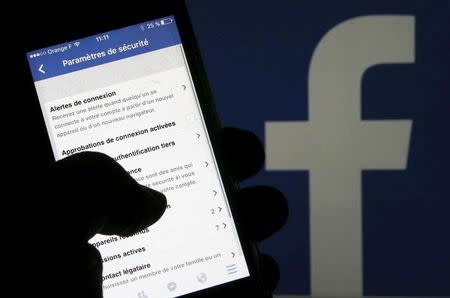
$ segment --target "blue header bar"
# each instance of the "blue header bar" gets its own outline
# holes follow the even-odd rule
[[[103,64],[176,45],[180,44],[181,40],[179,35],[174,16],[170,16],[160,19],[138,24],[120,29],[91,36],[81,39],[26,53],[34,81],[42,80]]]

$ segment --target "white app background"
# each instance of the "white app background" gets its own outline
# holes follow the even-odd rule
[[[169,205],[162,219],[141,233],[125,239],[115,236],[97,235],[89,241],[99,249],[104,259],[103,270],[103,291],[106,298],[143,296],[154,297],[173,297],[245,277],[249,274],[223,189],[186,62],[181,45],[147,53],[95,67],[37,82],[37,89],[56,159],[64,158],[63,152],[92,144],[102,144],[89,149],[107,154],[118,161],[141,184],[160,191],[166,195]],[[146,73],[147,61],[156,61],[159,66],[158,70]],[[85,99],[114,92],[116,95],[84,103]],[[173,58],[181,63],[164,67],[165,62]],[[62,96],[64,83],[68,87],[70,96]],[[75,88],[69,87],[72,81],[79,85]],[[70,108],[57,108],[72,103]],[[73,106],[75,101],[81,101],[81,105]],[[123,198],[123,204],[127,204],[127,198]]]

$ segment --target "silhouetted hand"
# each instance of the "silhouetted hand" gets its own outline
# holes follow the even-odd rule
[[[252,241],[259,242],[268,238],[279,230],[285,223],[288,217],[288,206],[287,201],[284,196],[278,189],[268,186],[254,186],[252,187],[242,188],[238,191],[237,198],[237,212],[243,225],[241,228],[245,229]],[[265,157],[263,146],[257,136],[250,132],[235,128],[224,128],[223,133],[223,144],[225,159],[230,167],[232,175],[240,182],[252,177],[260,171],[264,165]],[[262,272],[264,283],[269,292],[273,292],[277,285],[280,277],[278,265],[272,257],[261,253],[259,262]],[[235,297],[256,297],[252,294],[250,289],[238,289],[239,291]],[[247,290],[250,291],[248,294],[242,293]]]
[[[163,194],[140,185],[114,160],[103,154],[86,152],[77,154],[57,162],[42,190],[37,190],[43,198],[43,216],[37,226],[42,235],[39,266],[45,267],[45,271],[56,273],[49,278],[49,284],[42,287],[48,296],[67,297],[102,297],[102,260],[98,251],[86,241],[97,233],[109,235],[129,236],[156,222],[163,214],[166,208],[166,200]],[[268,237],[280,229],[287,219],[287,204],[283,195],[276,189],[266,186],[258,186],[239,190],[237,197],[237,212],[243,223],[243,228],[252,241],[260,241]],[[257,173],[265,162],[263,148],[257,137],[252,133],[232,128],[225,128],[223,132],[223,151],[232,173],[237,180],[241,181]],[[271,257],[262,255],[259,261],[267,289],[272,292],[279,280],[278,266]],[[236,295],[252,297],[252,289],[235,289]],[[232,290],[221,293],[225,296],[234,295]]]

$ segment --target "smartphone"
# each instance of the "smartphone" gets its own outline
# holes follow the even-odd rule
[[[165,214],[156,224],[130,237],[97,235],[89,241],[101,252],[103,263],[103,294],[105,298],[139,297],[213,296],[220,291],[232,288],[253,288],[256,296],[265,296],[257,266],[257,250],[242,233],[234,216],[233,194],[236,190],[236,184],[227,173],[226,166],[220,156],[219,137],[220,127],[184,1],[164,1],[147,4],[146,9],[137,7],[135,13],[122,15],[116,18],[112,14],[108,22],[79,19],[71,26],[64,27],[54,36],[35,37],[36,44],[31,44],[26,54],[40,109],[50,145],[53,162],[83,151],[95,151],[107,154],[123,166],[138,183],[166,194],[168,205]],[[123,204],[127,204],[127,198],[123,198]]]

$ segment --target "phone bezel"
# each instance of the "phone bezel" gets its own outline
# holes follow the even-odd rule
[[[70,22],[65,25],[63,30],[57,27],[48,27],[44,30],[40,30],[26,40],[23,49],[24,64],[28,66],[25,53],[31,51],[66,42],[118,29],[143,22],[149,21],[174,14],[185,53],[208,132],[232,213],[245,258],[250,272],[250,276],[206,289],[184,295],[182,297],[200,297],[223,296],[225,292],[235,293],[241,289],[254,289],[254,295],[258,297],[271,296],[264,288],[258,260],[259,254],[255,243],[246,235],[245,230],[241,229],[241,223],[235,211],[236,205],[235,196],[238,186],[237,182],[231,177],[226,163],[223,159],[220,142],[222,130],[199,50],[192,27],[187,9],[183,0],[157,1],[148,4],[151,10],[127,7],[128,8],[119,7],[115,10],[110,8],[107,11],[108,16],[103,15],[97,18],[80,19],[81,22]],[[45,148],[45,159],[49,165],[55,162],[44,119],[41,111],[38,98],[35,90],[31,72],[27,68],[30,84],[34,99],[32,104],[34,109],[40,116],[39,124],[42,134],[41,138]],[[92,15],[96,13],[91,11]]]

